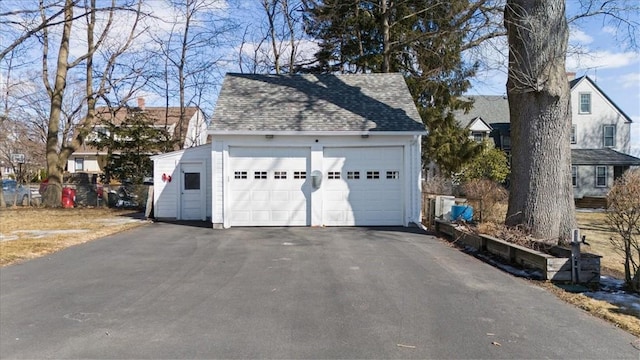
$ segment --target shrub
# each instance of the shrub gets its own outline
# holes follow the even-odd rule
[[[625,282],[628,288],[636,292],[640,292],[640,274],[639,270],[640,258],[640,170],[634,170],[632,171],[627,171],[621,178],[617,179],[607,197],[608,206],[606,219],[607,223],[616,235],[610,238],[610,241],[615,250],[624,256]]]
[[[465,165],[457,176],[463,182],[467,182],[476,179],[487,179],[498,182],[504,182],[507,178],[510,172],[507,157],[505,152],[495,147],[486,141],[483,145],[483,150],[474,158]]]
[[[495,222],[500,223],[504,222],[504,212],[501,205],[508,197],[507,191],[497,182],[486,179],[475,179],[466,182],[462,186],[462,191],[472,204],[474,204],[480,222]]]
[[[451,178],[446,177],[441,175],[436,175],[422,182],[422,193],[434,194],[449,195],[453,193],[453,187],[452,183]]]

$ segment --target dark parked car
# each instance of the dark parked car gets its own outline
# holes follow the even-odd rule
[[[2,179],[2,189],[5,202],[7,206],[11,206],[15,203],[17,205],[29,205],[29,189],[20,184],[18,184],[16,180],[8,179]]]

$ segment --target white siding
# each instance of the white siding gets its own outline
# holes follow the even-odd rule
[[[576,125],[576,143],[570,146],[575,149],[590,149],[603,148],[603,125],[615,125],[616,129],[616,136],[615,145],[612,149],[628,154],[630,147],[629,141],[630,137],[630,124],[625,122],[624,117],[585,77],[571,90],[572,125]],[[580,93],[591,93],[591,113],[585,114],[579,112],[580,100]]]
[[[165,219],[179,219],[180,199],[179,195],[180,177],[180,162],[201,162],[204,169],[205,177],[205,200],[206,216],[211,219],[211,196],[212,190],[211,181],[207,180],[212,178],[211,165],[211,150],[210,146],[205,145],[159,155],[152,157],[154,168],[153,174],[154,178],[154,214],[156,218]],[[171,181],[163,181],[163,174],[171,176]]]
[[[94,155],[80,155],[72,154],[67,161],[67,169],[69,173],[74,173],[78,172],[87,173],[101,173],[97,160],[97,157]],[[75,158],[84,158],[84,169],[80,171],[76,171],[75,166]]]
[[[585,196],[592,197],[606,197],[613,184],[614,170],[614,166],[607,166],[607,187],[596,187],[596,165],[584,165],[582,166],[577,166],[577,186],[573,188],[574,190],[574,198],[581,198]]]
[[[204,118],[202,112],[198,109],[189,121],[187,130],[187,134],[185,135],[184,148],[188,148],[203,145],[206,143],[207,135],[207,125]]]
[[[288,135],[280,135],[276,134],[271,138],[267,138],[263,135],[215,135],[212,147],[212,154],[213,180],[212,207],[214,227],[230,227],[229,216],[225,216],[230,210],[228,189],[224,188],[229,183],[229,148],[236,146],[267,147],[311,147],[310,164],[310,173],[316,170],[323,171],[322,154],[324,147],[355,147],[398,146],[403,148],[406,154],[401,177],[405,191],[403,225],[420,221],[420,172],[421,166],[417,166],[420,162],[421,157],[419,144],[420,136],[406,135],[379,135],[371,134],[367,139],[357,135],[334,136]],[[311,198],[311,226],[322,226],[322,197],[323,186],[313,192]]]

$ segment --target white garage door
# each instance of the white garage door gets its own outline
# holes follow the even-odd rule
[[[324,194],[323,209],[323,221],[325,225],[368,226],[397,225],[403,225],[403,206],[404,202],[402,193],[403,155],[402,147],[367,147],[363,148],[324,148],[323,171],[324,177],[322,186]]]
[[[229,181],[230,185],[231,226],[301,226],[310,225],[310,213],[308,207],[311,190],[310,184],[307,180],[309,171],[310,153],[310,148],[269,148],[229,147],[230,171]]]

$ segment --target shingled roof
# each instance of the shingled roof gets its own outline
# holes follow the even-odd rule
[[[180,107],[148,107],[140,108],[136,107],[130,108],[121,108],[117,110],[115,114],[112,114],[108,107],[96,107],[96,127],[102,120],[107,120],[116,125],[122,124],[128,117],[135,113],[143,113],[148,119],[152,120],[154,125],[163,127],[169,131],[173,137],[181,136],[183,143],[188,131],[189,121],[194,115],[198,111],[198,107],[185,107],[184,112],[184,119],[179,130],[176,125],[180,122]],[[94,154],[98,152],[97,148],[85,143],[73,153],[79,154]],[[174,148],[176,150],[182,149],[177,142]]]
[[[470,125],[478,117],[488,124],[499,123],[510,123],[510,115],[508,103],[506,96],[482,95],[477,96],[469,96],[467,99],[473,100],[473,106],[469,112],[465,114],[464,111],[455,111],[455,117],[460,126],[464,128]]]
[[[571,152],[572,162],[571,160],[572,165],[601,165],[624,166],[640,166],[640,159],[608,148],[604,148],[602,149],[572,149]]]
[[[316,131],[387,132],[424,132],[425,129],[403,77],[397,73],[386,74],[304,75],[281,75],[227,74],[220,93],[210,127],[210,133],[217,134],[251,132],[302,131],[312,132]]]

